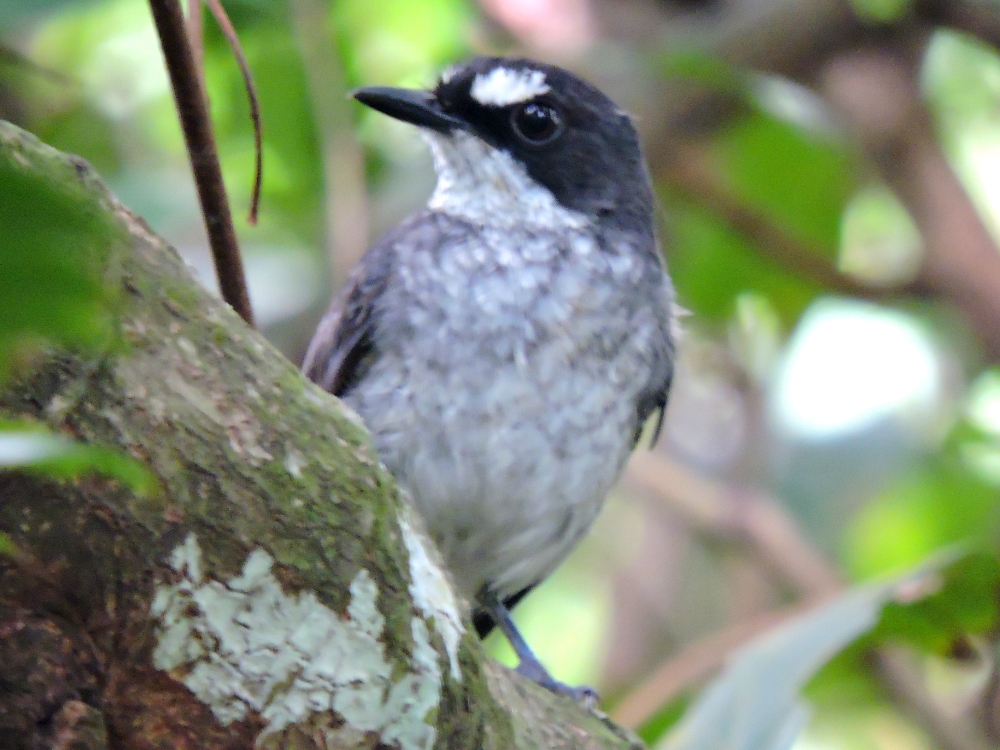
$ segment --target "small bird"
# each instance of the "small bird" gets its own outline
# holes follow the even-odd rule
[[[596,87],[558,67],[521,59],[478,57],[445,71],[432,91],[371,87],[354,91],[355,100],[420,129],[432,153],[438,183],[427,205],[371,247],[320,323],[302,366],[307,376],[354,408],[371,432],[380,459],[411,496],[449,568],[457,589],[473,603],[476,627],[482,637],[496,622],[520,658],[518,671],[555,692],[593,701],[594,691],[558,683],[540,664],[516,629],[508,610],[530,589],[552,573],[590,528],[650,416],[656,414],[655,441],[661,426],[674,366],[674,291],[662,259],[654,219],[654,194],[632,120]]]

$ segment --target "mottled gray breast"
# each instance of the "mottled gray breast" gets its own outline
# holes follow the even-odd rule
[[[313,346],[306,363],[306,373],[340,395],[360,414],[372,433],[381,459],[413,496],[464,594],[472,597],[485,585],[504,597],[547,576],[589,527],[626,460],[644,418],[664,402],[672,368],[671,289],[652,239],[587,226],[558,230],[527,224],[497,228],[476,226],[456,216],[428,210],[408,220],[369,252],[351,286],[326,320],[329,344]]]

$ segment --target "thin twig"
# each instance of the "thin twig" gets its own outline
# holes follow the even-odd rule
[[[757,493],[735,490],[726,484],[705,478],[679,463],[656,453],[636,452],[629,463],[626,477],[669,503],[670,508],[681,513],[684,519],[702,533],[741,544],[751,550],[764,566],[805,598],[821,598],[841,589],[844,582],[835,567],[806,540],[794,520],[778,502]]]
[[[224,184],[208,111],[186,31],[184,17],[178,0],[148,0],[160,39],[197,187],[223,299],[249,324],[253,326],[253,318],[238,244]]]
[[[251,120],[253,125],[255,144],[255,176],[252,190],[248,221],[252,226],[257,223],[262,181],[262,123],[258,96],[250,67],[237,34],[219,0],[204,0],[219,26],[236,60],[242,76],[248,99]]]

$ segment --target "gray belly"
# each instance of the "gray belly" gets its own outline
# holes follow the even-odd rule
[[[515,242],[500,233],[486,233],[473,242],[455,242],[424,252],[401,253],[395,284],[388,290],[380,318],[379,353],[359,383],[344,397],[370,428],[381,460],[412,495],[463,594],[473,598],[484,585],[503,597],[541,580],[561,562],[592,523],[630,452],[636,424],[638,395],[653,375],[655,354],[666,343],[659,296],[664,275],[654,259],[644,265],[626,253],[601,252],[591,236],[579,234],[555,242],[529,235]]]
[[[634,402],[613,375],[614,363],[604,361],[567,363],[556,360],[554,352],[535,351],[529,359],[503,363],[479,351],[479,358],[462,356],[462,341],[451,347],[457,359],[445,367],[426,360],[426,348],[413,341],[413,351],[382,359],[346,399],[370,427],[382,462],[411,493],[463,594],[472,598],[484,584],[503,597],[541,580],[561,562],[592,523],[629,453],[636,418]]]

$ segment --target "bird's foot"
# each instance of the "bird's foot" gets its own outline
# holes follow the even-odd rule
[[[520,674],[556,694],[566,696],[589,709],[597,708],[600,698],[598,691],[588,686],[580,686],[574,687],[554,679],[542,665],[537,660],[529,659],[523,659],[515,670]]]

